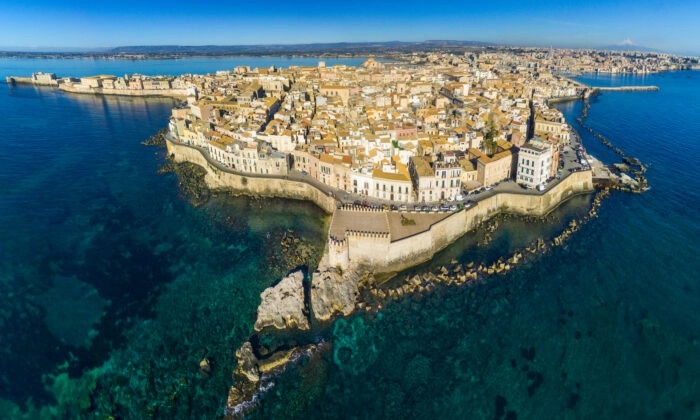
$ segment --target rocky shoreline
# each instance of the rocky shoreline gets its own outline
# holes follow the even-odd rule
[[[198,207],[206,203],[211,198],[211,191],[205,180],[206,170],[199,165],[189,162],[175,162],[169,159],[159,170],[160,174],[173,173],[178,177],[178,185],[182,194],[193,207]]]
[[[596,217],[603,200],[610,194],[609,188],[597,192],[592,201],[591,207],[585,216],[572,220],[564,231],[549,241],[540,238],[529,245],[500,258],[488,265],[473,262],[461,263],[455,260],[437,270],[393,280],[379,282],[372,272],[360,267],[342,272],[336,268],[321,265],[310,277],[310,287],[305,284],[303,271],[294,271],[273,287],[262,292],[255,325],[255,334],[236,351],[237,365],[233,373],[234,384],[229,391],[226,412],[229,418],[243,417],[253,409],[261,393],[271,386],[264,378],[283,372],[287,364],[303,355],[315,352],[328,343],[314,341],[337,317],[346,317],[356,312],[363,312],[371,316],[376,315],[389,300],[412,299],[418,301],[442,287],[470,287],[484,282],[493,276],[503,275],[518,266],[527,263],[559,246],[563,246],[571,236],[589,221]],[[477,228],[483,230],[487,237],[498,228],[499,223],[498,219],[485,222]],[[316,331],[320,334],[297,334],[301,331],[307,333]],[[274,342],[275,348],[266,347]],[[548,220],[546,216],[539,220]],[[487,246],[488,242],[479,245]]]

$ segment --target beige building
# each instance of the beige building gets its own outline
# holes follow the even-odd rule
[[[223,136],[209,142],[208,147],[209,155],[223,165],[241,173],[284,176],[288,174],[288,162],[287,155],[273,150],[270,145],[260,142],[245,142],[237,141],[229,137]]]
[[[381,169],[375,169],[372,173],[372,181],[374,185],[374,196],[380,199],[393,201],[397,202],[408,203],[413,201],[413,192],[412,183],[407,169],[404,165],[396,164],[402,168],[397,168],[396,172],[385,172]]]
[[[432,162],[427,158],[418,156],[412,157],[409,161],[409,170],[418,202],[434,202],[453,198],[461,192],[461,166],[452,154],[448,154],[438,161]]]
[[[484,186],[489,186],[511,177],[513,163],[512,161],[513,157],[510,150],[504,150],[493,155],[489,156],[476,149],[469,149],[469,153],[472,158],[476,160],[477,174],[477,179],[480,184]]]
[[[325,85],[320,88],[319,93],[320,95],[325,96],[329,98],[339,98],[342,102],[343,105],[347,105],[349,99],[350,93],[350,89],[347,87],[341,86]]]

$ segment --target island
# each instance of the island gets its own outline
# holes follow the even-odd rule
[[[640,192],[646,190],[645,165],[618,149],[624,163],[606,165],[587,152],[577,132],[551,104],[561,100],[584,99],[584,113],[578,122],[611,149],[615,145],[584,125],[589,97],[610,89],[587,86],[566,76],[589,71],[637,73],[661,71],[674,63],[673,58],[649,53],[640,58],[628,53],[589,55],[570,50],[503,50],[499,51],[410,53],[391,61],[370,57],[360,66],[325,66],[254,69],[244,66],[205,75],[184,75],[176,77],[110,76],[59,79],[53,73],[36,73],[29,78],[9,77],[8,82],[51,86],[72,93],[172,96],[181,100],[161,137],[171,162],[196,164],[197,176],[209,188],[239,194],[309,200],[330,215],[327,243],[319,266],[296,270],[262,293],[252,337],[236,351],[237,363],[227,405],[228,415],[246,414],[269,373],[281,371],[288,362],[320,346],[308,332],[328,326],[336,317],[381,309],[381,301],[436,287],[441,283],[467,285],[510,270],[535,253],[560,244],[592,216],[611,188]],[[407,278],[403,284],[391,289],[377,287],[397,273],[426,261],[464,235],[503,213],[542,218],[570,197],[599,191],[586,218],[574,222],[549,244],[541,240],[489,265],[455,265],[431,276]],[[653,91],[659,88],[635,85],[624,89]]]

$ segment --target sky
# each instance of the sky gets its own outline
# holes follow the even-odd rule
[[[236,45],[382,41],[422,41],[439,39],[481,41],[507,45],[584,48],[618,45],[643,46],[674,53],[700,55],[700,0],[663,1],[593,0],[575,2],[543,0],[529,1],[421,1],[411,0],[281,1],[277,0],[243,1],[193,1],[182,3],[177,0],[67,1],[0,1],[0,49],[57,50],[93,49],[135,45]]]

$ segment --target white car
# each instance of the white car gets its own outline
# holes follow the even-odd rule
[[[455,196],[455,200],[458,201],[462,201],[464,200],[464,196],[462,194],[458,194]]]
[[[493,190],[493,186],[486,186],[485,189],[486,191],[490,191]]]

